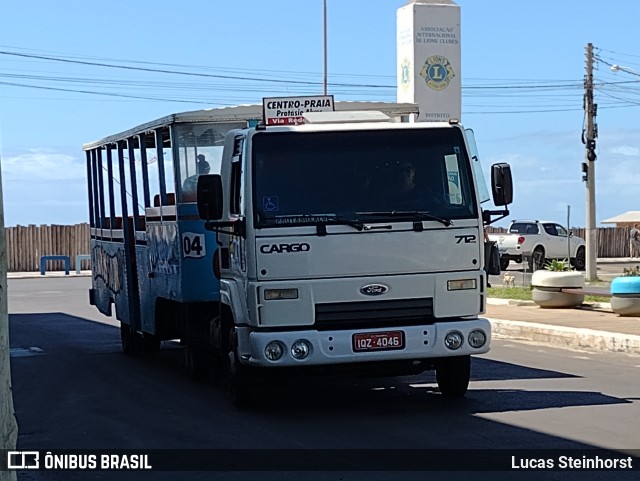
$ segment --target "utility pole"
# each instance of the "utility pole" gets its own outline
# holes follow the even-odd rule
[[[17,439],[18,429],[14,411],[11,384],[9,358],[9,341],[7,291],[7,260],[2,191],[2,179],[0,170],[0,451],[9,450],[15,450]],[[17,476],[15,471],[5,471],[7,459],[0,459],[0,481],[15,481]]]
[[[585,161],[582,166],[583,176],[586,186],[586,281],[597,281],[597,241],[596,218],[595,181],[595,171],[597,127],[595,120],[597,113],[597,107],[594,103],[593,94],[593,45],[588,43],[586,49],[586,73],[584,85],[585,90],[584,99],[585,123],[583,134],[583,142],[586,148]]]

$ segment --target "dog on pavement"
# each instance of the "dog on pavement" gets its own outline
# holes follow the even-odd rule
[[[510,274],[505,274],[503,277],[503,283],[504,287],[515,287],[515,276]]]

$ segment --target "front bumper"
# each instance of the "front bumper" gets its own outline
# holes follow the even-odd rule
[[[487,319],[478,319],[441,322],[428,325],[356,330],[335,330],[329,331],[307,330],[285,331],[258,331],[248,327],[239,327],[237,331],[240,362],[257,367],[282,367],[345,364],[373,361],[420,360],[456,356],[472,355],[485,353],[490,350],[491,334],[491,325]],[[354,352],[352,340],[355,333],[370,333],[399,330],[404,332],[405,346],[402,350],[392,350],[365,352]],[[275,362],[265,358],[265,348],[271,341],[279,341],[285,346],[284,355]],[[310,354],[303,360],[295,359],[291,354],[291,345],[301,339],[308,341],[311,346]],[[444,337],[451,331],[459,331],[464,339],[462,346],[455,350],[448,349],[444,343]],[[468,343],[469,333],[475,330],[482,330],[486,336],[486,343],[480,348],[472,348]]]

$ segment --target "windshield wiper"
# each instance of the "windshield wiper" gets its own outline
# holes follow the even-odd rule
[[[358,215],[375,216],[382,216],[407,218],[411,218],[411,220],[433,220],[439,222],[448,227],[454,224],[452,220],[439,217],[424,211],[399,211],[396,210],[392,211],[386,211],[364,212],[357,212]]]
[[[364,224],[357,219],[351,219],[347,217],[343,217],[338,215],[332,214],[333,215],[321,216],[317,216],[319,217],[317,222],[315,222],[316,228],[316,232],[319,236],[323,236],[327,235],[327,225],[332,224],[336,224],[347,225],[359,231],[364,230]],[[309,218],[313,219],[315,216],[309,214]]]
[[[349,218],[337,215],[332,215],[327,217],[322,224],[326,225],[331,223],[336,224],[347,225],[352,227],[358,230],[358,231],[362,231],[364,227],[364,223],[357,219]]]

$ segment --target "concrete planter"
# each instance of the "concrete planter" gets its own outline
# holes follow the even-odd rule
[[[640,316],[640,277],[636,276],[626,276],[614,278],[611,284],[611,291],[612,295],[611,302],[611,306],[613,311],[621,316],[626,316],[633,317]]]
[[[584,288],[585,284],[585,279],[583,273],[575,271],[559,271],[539,270],[533,273],[531,282],[533,287],[532,296],[533,301],[541,307],[546,308],[551,308],[574,307],[581,305],[584,301],[584,294],[573,294],[561,292],[561,288]]]

